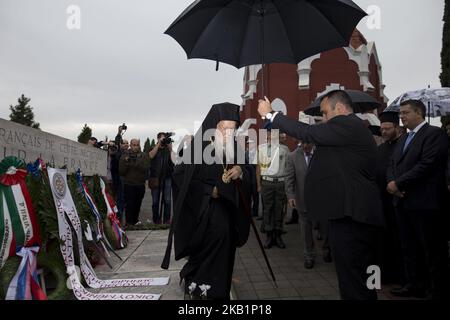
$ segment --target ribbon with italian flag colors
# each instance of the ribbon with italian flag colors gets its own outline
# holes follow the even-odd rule
[[[22,261],[17,272],[10,285],[7,296],[8,299],[46,299],[45,295],[40,288],[37,281],[36,266],[36,258],[41,242],[36,215],[33,208],[31,199],[25,182],[25,178],[27,174],[25,163],[21,160],[15,157],[6,157],[0,163],[0,268],[3,267],[8,257],[16,255],[22,257]]]

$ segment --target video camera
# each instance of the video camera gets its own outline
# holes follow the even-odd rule
[[[130,152],[128,155],[129,160],[134,161],[136,161],[137,157],[138,154],[133,152]]]
[[[162,142],[160,143],[161,147],[165,147],[175,141],[170,137],[174,135],[175,134],[171,132],[167,132],[162,134],[166,137],[160,141]]]
[[[123,135],[127,129],[127,127],[125,123],[124,123],[120,126],[119,127],[119,132],[117,132],[121,135]]]
[[[94,147],[101,149],[104,149],[105,146],[107,146],[107,143],[103,141],[98,141],[100,142],[96,142],[94,145]]]

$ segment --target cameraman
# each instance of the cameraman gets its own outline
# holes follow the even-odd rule
[[[139,139],[132,139],[129,150],[121,156],[119,163],[119,173],[122,179],[124,186],[124,194],[125,206],[126,222],[133,225],[140,224],[139,218],[139,214],[142,202],[145,192],[145,183],[150,165],[150,160],[148,154],[141,152]]]
[[[97,138],[93,137],[90,137],[86,144],[89,146],[95,147],[99,148],[100,146],[99,147]]]
[[[149,181],[149,187],[152,191],[152,202],[153,222],[157,224],[161,223],[161,219],[165,225],[170,223],[171,207],[171,190],[172,178],[171,180],[174,165],[171,159],[172,145],[171,133],[166,133],[160,132],[157,136],[158,141],[155,147],[148,153],[151,160],[151,167]],[[160,210],[160,205],[159,205],[162,193],[164,212],[163,217],[161,217]]]
[[[128,151],[129,147],[128,141],[122,138],[123,134],[127,127],[124,124],[118,127],[118,132],[115,138],[114,144],[115,148],[111,146],[111,159],[110,166],[114,192],[117,208],[121,217],[117,217],[122,221],[124,208],[123,183],[119,174],[119,161],[122,155]]]

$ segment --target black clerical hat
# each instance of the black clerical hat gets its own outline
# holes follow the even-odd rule
[[[398,112],[386,111],[387,112],[382,112],[379,116],[380,123],[387,122],[396,123],[394,124],[399,124],[399,117]]]

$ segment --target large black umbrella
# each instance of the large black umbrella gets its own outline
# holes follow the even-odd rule
[[[238,68],[251,65],[269,63],[289,63],[296,64],[309,57],[320,52],[348,45],[350,37],[357,24],[367,14],[350,0],[197,0],[188,7],[171,25],[165,33],[173,37],[184,49],[189,59],[198,58],[216,61],[216,71],[220,62],[232,65]],[[259,243],[270,271],[272,270],[260,242]],[[263,67],[261,86],[264,96],[264,69]],[[276,277],[271,273],[274,282]]]
[[[208,59],[217,62],[217,70],[219,61],[239,68],[251,65],[269,63],[289,63],[296,64],[304,59],[320,52],[348,45],[352,33],[358,23],[366,14],[363,10],[350,0],[197,0],[188,7],[170,26],[165,33],[173,37],[184,49],[189,59],[195,58]]]
[[[352,101],[353,108],[355,113],[361,113],[373,110],[381,106],[380,102],[370,95],[362,91],[356,90],[345,90],[349,95]],[[309,106],[304,110],[305,114],[313,116],[321,116],[320,107],[320,103],[322,96],[320,96]]]

